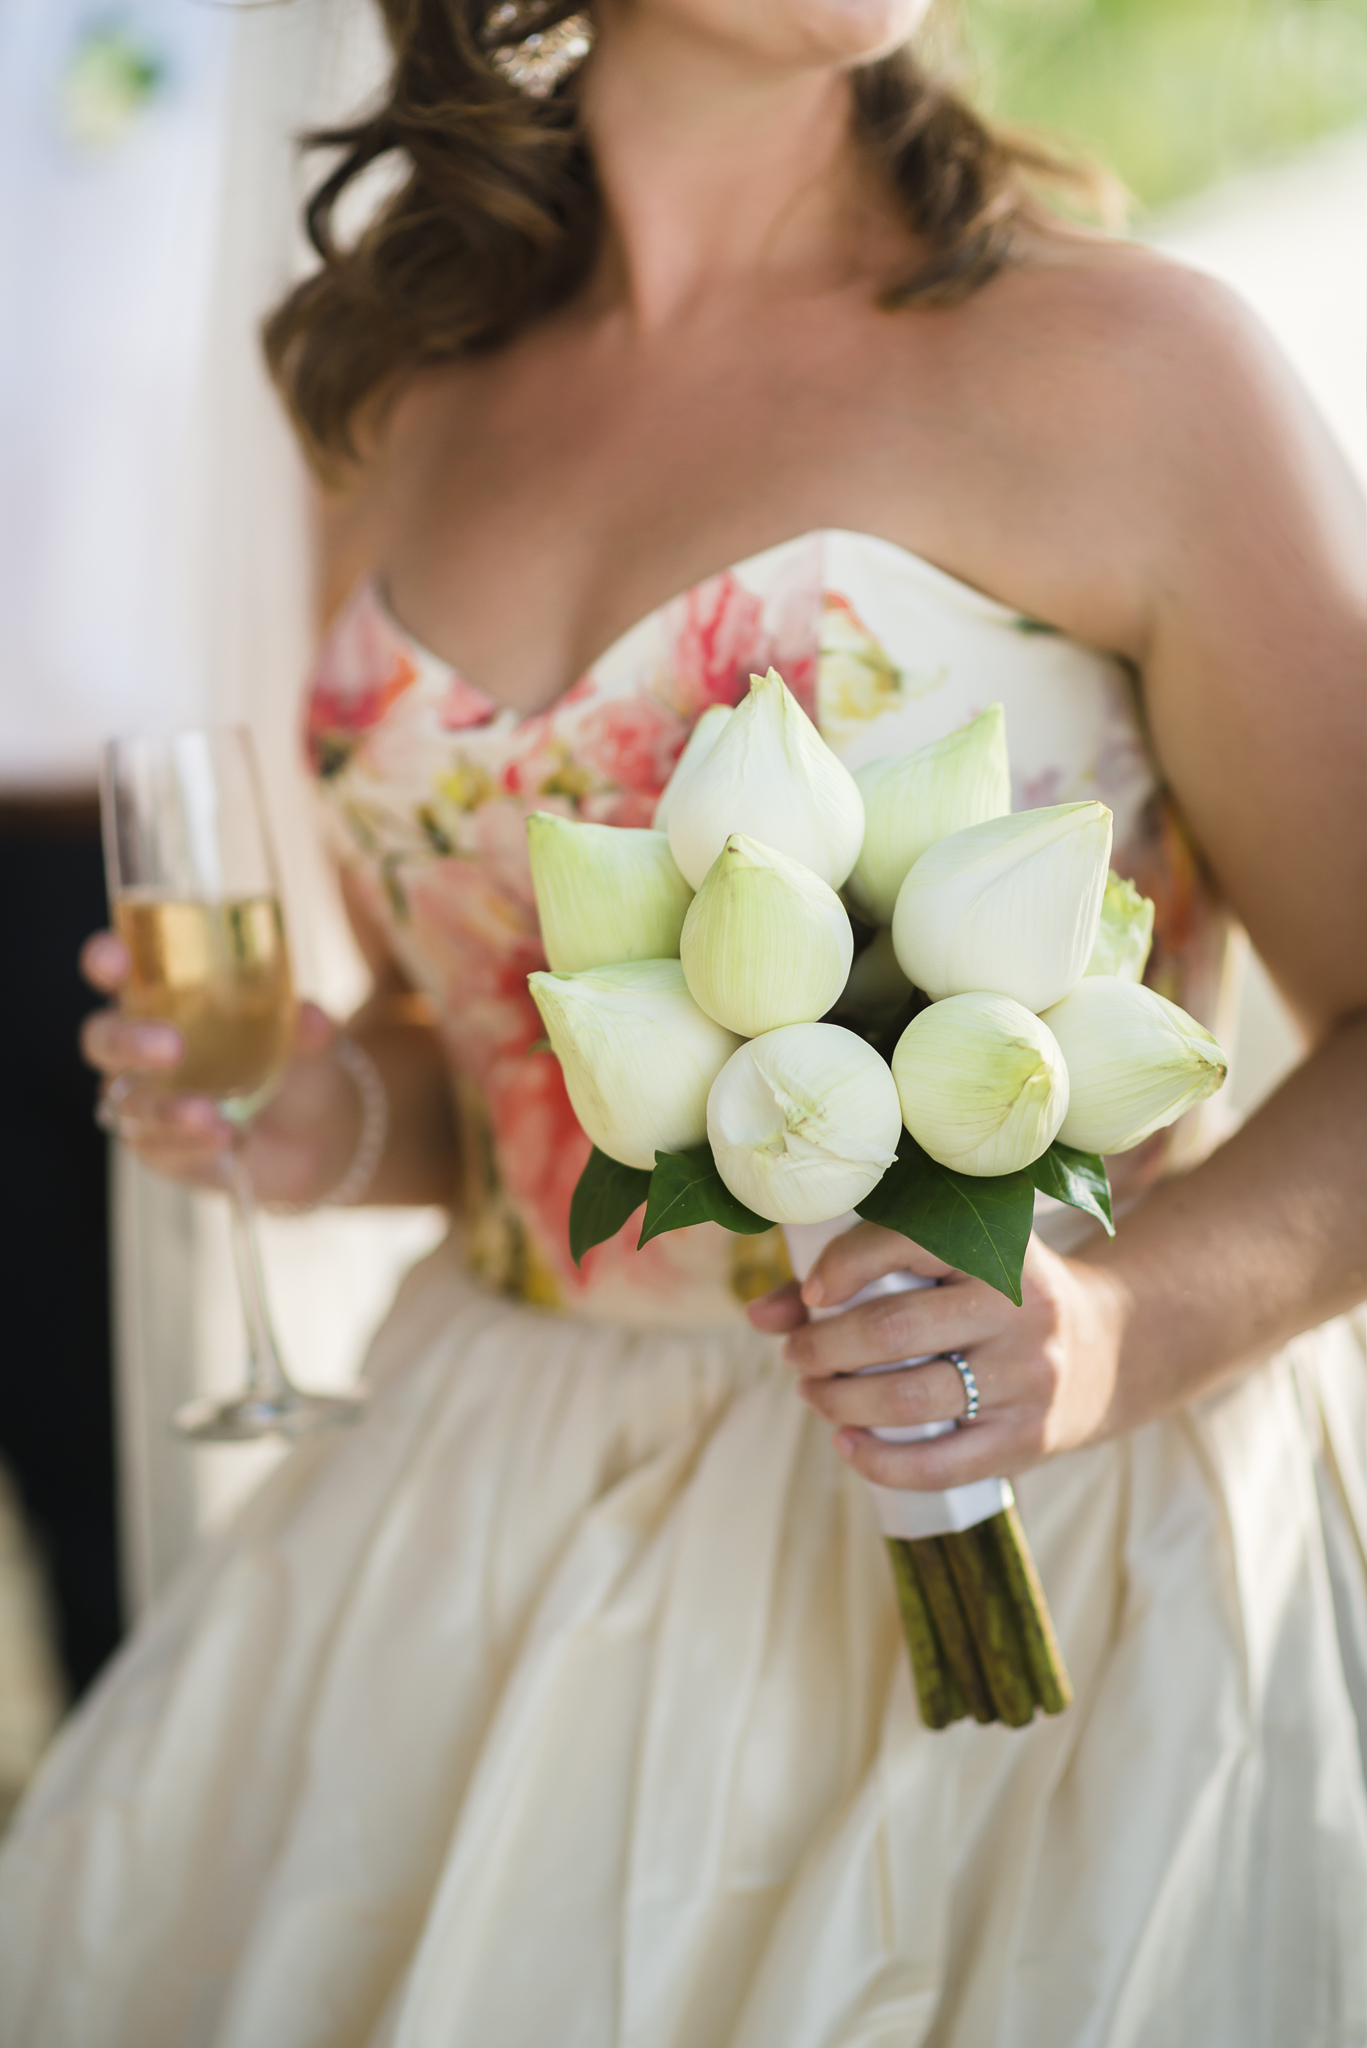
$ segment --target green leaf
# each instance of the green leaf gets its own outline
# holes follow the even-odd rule
[[[970,1176],[947,1169],[930,1158],[904,1130],[895,1163],[856,1210],[865,1219],[899,1231],[958,1270],[984,1281],[1021,1305],[1021,1275],[1033,1219],[1034,1182],[1028,1170],[1001,1176]]]
[[[638,1247],[661,1233],[707,1221],[715,1221],[734,1233],[755,1234],[772,1229],[772,1223],[751,1211],[728,1190],[718,1172],[708,1143],[682,1153],[657,1153],[655,1169],[650,1178],[647,1206]]]
[[[1042,1193],[1091,1215],[1100,1221],[1110,1236],[1114,1236],[1110,1188],[1105,1164],[1100,1155],[1083,1152],[1055,1141],[1028,1169],[1035,1185]]]
[[[632,1168],[612,1159],[594,1147],[572,1195],[569,1216],[569,1246],[576,1266],[580,1265],[584,1254],[592,1247],[613,1237],[647,1198],[652,1176],[647,1170]]]

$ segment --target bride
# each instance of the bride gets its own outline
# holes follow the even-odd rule
[[[1327,439],[1264,340],[1220,289],[1143,251],[1051,221],[1024,193],[1049,166],[996,137],[912,61],[920,0],[595,0],[588,25],[555,1],[386,0],[395,71],[384,105],[350,129],[311,216],[322,263],[270,323],[271,362],[321,477],[328,627],[307,702],[309,755],[376,989],[345,1031],[383,1078],[390,1135],[364,1199],[454,1204],[452,1239],[409,1277],[373,1350],[362,1426],[302,1445],[151,1617],[56,1748],[0,1868],[0,2038],[7,2048],[1105,2048],[1284,2048],[1367,2033],[1367,1808],[1352,1700],[1367,1697],[1363,1354],[1342,1314],[1362,1292],[1363,956],[1346,941],[1362,898],[1357,511]],[[1116,862],[1158,905],[1152,981],[1210,1022],[1231,912],[1244,922],[1305,1027],[1306,1062],[1244,1128],[1133,1154],[1114,1245],[1040,1225],[1021,1309],[969,1279],[811,1324],[806,1313],[921,1255],[870,1224],[834,1244],[800,1299],[775,1243],[704,1229],[568,1260],[567,1200],[586,1152],[525,989],[539,954],[522,835],[529,810],[644,824],[693,721],[772,662],[847,756],[904,751],[1004,702],[1019,806],[1100,795],[1116,814]],[[1071,1710],[1026,1729],[920,1726],[865,1481],[933,1488],[1013,1474],[1077,1694]],[[367,1113],[334,1024],[306,1008],[287,1081],[249,1143],[262,1196],[289,1203],[354,1193]],[[146,1161],[187,1182],[211,1185],[224,1133],[209,1102],[144,1089],[125,1103]],[[957,1349],[973,1360],[982,1418],[946,1439],[892,1447],[872,1428],[962,1413],[960,1376],[947,1363],[856,1381],[856,1366]],[[175,1067],[175,1034],[103,1011],[87,1027],[88,1056],[110,1076]],[[331,230],[353,177],[395,151],[408,179],[357,244]],[[87,947],[90,979],[116,991],[124,955],[108,934]]]

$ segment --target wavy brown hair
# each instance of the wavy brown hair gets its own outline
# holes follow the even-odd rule
[[[507,81],[490,60],[493,50],[526,34],[525,24],[488,34],[489,0],[378,0],[394,57],[387,95],[376,112],[305,138],[307,147],[341,152],[307,206],[305,224],[320,265],[277,307],[264,328],[267,360],[311,458],[325,472],[356,458],[357,420],[409,373],[499,346],[568,299],[587,278],[599,245],[603,206],[572,83],[545,99],[530,98]],[[853,132],[879,168],[925,253],[915,269],[888,284],[881,299],[890,308],[947,303],[970,294],[1003,267],[1039,179],[1083,190],[1095,184],[1092,173],[1036,141],[994,129],[904,49],[852,72]],[[399,186],[349,245],[337,233],[338,204],[363,174],[392,155],[407,169]],[[581,9],[584,0],[544,0],[535,22],[542,31]]]

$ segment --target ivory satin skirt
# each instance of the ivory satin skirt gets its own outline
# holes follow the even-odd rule
[[[1352,1325],[1333,1324],[1197,1409],[1028,1475],[1017,1491],[1078,1695],[1071,1711],[1021,1732],[966,1724],[932,1735],[918,1723],[880,1538],[866,1497],[764,1341],[746,1329],[638,1331],[546,1314],[477,1291],[447,1246],[409,1275],[367,1370],[375,1395],[361,1427],[296,1449],[231,1531],[199,1554],[58,1742],[0,1857],[0,2043],[5,2048],[1258,2048],[1360,2048],[1367,2035],[1367,1801],[1354,1705],[1367,1709],[1363,1351]]]

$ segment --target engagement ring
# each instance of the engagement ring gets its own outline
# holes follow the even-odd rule
[[[975,1420],[979,1411],[979,1395],[975,1375],[963,1355],[957,1352],[942,1354],[956,1369],[962,1381],[966,1400],[966,1411],[960,1422],[969,1423]]]

